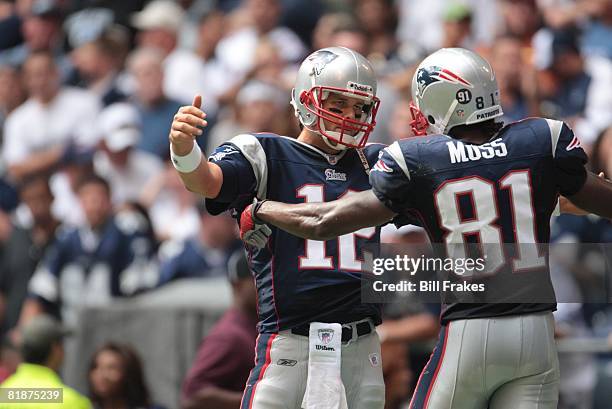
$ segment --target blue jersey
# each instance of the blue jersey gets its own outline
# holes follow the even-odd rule
[[[379,228],[370,227],[326,242],[302,239],[274,227],[267,247],[250,253],[250,265],[256,280],[260,332],[276,332],[314,321],[346,323],[370,317],[377,323],[381,322],[379,306],[372,304],[362,304],[360,300],[362,261],[362,245],[379,243]],[[329,155],[312,146],[287,137],[270,134],[243,134],[216,149],[209,159],[220,166],[223,172],[223,185],[217,198],[207,201],[208,209],[213,215],[228,209],[240,211],[250,203],[254,196],[287,203],[320,202],[331,201],[352,193],[370,189],[366,167],[356,150],[350,149],[336,155]],[[368,168],[375,163],[383,146],[375,144],[363,148],[364,158]]]
[[[54,314],[61,314],[64,319],[70,323],[74,323],[76,310],[83,305],[99,305],[108,303],[112,297],[131,295],[133,291],[130,274],[141,273],[131,271],[131,266],[140,267],[139,261],[150,256],[154,244],[138,230],[126,224],[122,218],[112,217],[96,231],[86,228],[75,228],[58,233],[57,240],[48,250],[29,283],[29,295],[38,299]]]
[[[522,250],[508,256],[504,243],[548,243],[550,238],[550,219],[559,195],[573,195],[582,187],[586,179],[585,165],[587,158],[578,141],[569,127],[560,121],[534,118],[518,122],[505,127],[488,143],[477,145],[464,142],[442,135],[402,140],[386,148],[371,173],[370,179],[375,195],[389,208],[399,214],[416,215],[427,230],[432,243],[444,243],[446,251],[454,244],[475,242],[488,244],[487,253],[498,248],[497,257],[487,262],[498,262],[498,272],[487,278],[488,283],[503,282],[503,286],[498,286],[499,296],[524,293],[536,276],[530,275],[529,270],[544,273],[545,279],[538,280],[537,294],[549,294],[552,302],[483,304],[451,303],[444,305],[441,322],[457,319],[499,316],[550,310],[555,309],[554,294],[550,280],[546,255],[540,255],[535,245],[518,247]]]
[[[238,240],[230,245],[227,249],[214,249],[206,247],[198,238],[191,238],[179,243],[171,243],[171,254],[161,264],[160,269],[158,286],[164,285],[171,281],[186,278],[207,278],[223,276],[227,274],[227,268],[229,259],[235,250],[240,247],[240,241]]]

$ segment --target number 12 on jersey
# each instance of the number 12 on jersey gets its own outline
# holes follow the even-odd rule
[[[356,241],[357,237],[368,239],[372,237],[375,233],[375,227],[368,227],[351,233],[338,237],[338,269],[342,271],[362,271],[363,265],[363,261],[357,257],[357,245]],[[305,240],[305,255],[299,257],[299,269],[334,269],[334,261],[332,257],[326,255],[326,242],[313,240]],[[305,184],[297,190],[297,197],[304,198],[306,203],[324,202],[324,184]],[[349,190],[339,197],[356,193],[355,191]]]

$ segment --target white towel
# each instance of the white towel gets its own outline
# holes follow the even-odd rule
[[[309,356],[307,386],[302,403],[302,409],[348,409],[345,390],[341,377],[341,348],[342,328],[340,324],[334,324],[313,322],[310,326],[309,337]]]

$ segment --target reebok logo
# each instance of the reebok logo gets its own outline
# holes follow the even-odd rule
[[[358,92],[365,93],[369,95],[373,95],[373,87],[368,85],[361,84],[353,82],[348,82],[348,88],[354,92]]]
[[[297,360],[289,359],[284,359],[282,358],[277,361],[277,365],[282,366],[287,366],[292,367],[296,365],[297,364]]]

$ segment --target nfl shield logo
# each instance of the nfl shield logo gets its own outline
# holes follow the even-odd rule
[[[372,366],[375,367],[379,366],[380,365],[380,361],[379,357],[377,353],[373,353],[369,355],[369,359]]]
[[[318,337],[323,345],[330,343],[333,338],[334,334],[334,330],[332,329],[319,329],[318,332]]]

